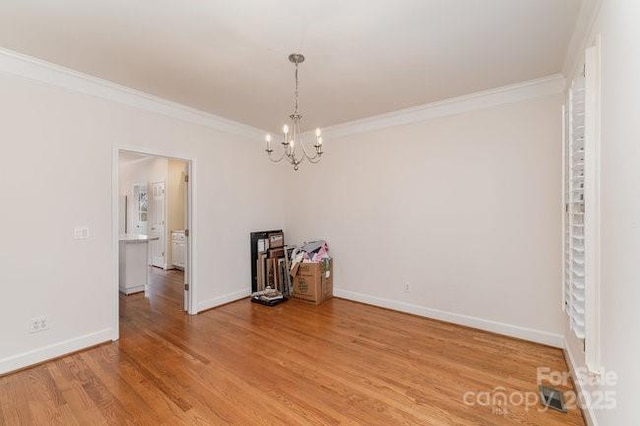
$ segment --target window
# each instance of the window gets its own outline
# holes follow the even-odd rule
[[[563,308],[568,316],[570,328],[578,339],[584,340],[586,366],[593,372],[600,372],[599,294],[600,278],[599,191],[600,149],[600,63],[599,41],[596,45],[587,49],[581,73],[573,78],[569,90],[567,104],[564,111],[563,156],[564,205],[563,242],[564,273],[563,286]]]

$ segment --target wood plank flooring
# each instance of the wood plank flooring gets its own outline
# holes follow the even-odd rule
[[[338,425],[491,425],[518,424],[541,425],[584,425],[579,409],[571,409],[567,414],[551,411],[542,412],[537,402],[528,407],[520,401],[525,392],[537,392],[536,367],[547,367],[555,371],[567,371],[561,350],[339,299],[315,307],[292,300],[271,309],[242,300],[191,317],[182,313],[182,273],[153,269],[149,295],[137,294],[120,298],[122,339],[0,378],[0,425],[91,425],[95,424],[188,425]],[[507,397],[506,404],[494,404],[501,394]],[[571,391],[571,384],[560,389]]]

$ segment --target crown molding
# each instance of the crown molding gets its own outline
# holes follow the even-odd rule
[[[584,53],[590,40],[593,39],[593,33],[596,25],[603,0],[584,0],[579,13],[566,54],[563,66],[563,75],[573,77],[576,73],[576,69],[584,60]]]
[[[220,131],[253,139],[261,138],[266,131],[231,120],[114,83],[13,51],[0,48],[0,71],[23,78],[48,84],[74,92],[88,95],[127,105],[132,107],[215,129]],[[433,118],[462,113],[469,111],[561,93],[564,89],[564,77],[558,73],[547,77],[484,91],[353,121],[322,129],[326,139],[333,139],[394,126],[414,123]]]
[[[412,124],[434,118],[457,114],[490,107],[558,94],[563,92],[565,85],[565,79],[560,73],[546,77],[448,99],[366,118],[329,127],[323,130],[326,139],[335,139],[356,134],[402,125]]]
[[[200,125],[231,134],[243,136],[254,139],[263,137],[265,131],[231,120],[174,102],[105,80],[10,50],[0,48],[0,72],[9,74],[30,80],[48,84],[74,92],[112,101],[150,112],[161,114],[179,120]]]

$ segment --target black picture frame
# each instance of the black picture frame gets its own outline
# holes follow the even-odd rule
[[[260,231],[250,232],[250,244],[251,266],[251,286],[252,292],[258,291],[258,280],[257,276],[258,270],[257,266],[258,256],[258,241],[262,239],[268,239],[270,234],[283,233],[282,229],[275,229],[277,230]]]

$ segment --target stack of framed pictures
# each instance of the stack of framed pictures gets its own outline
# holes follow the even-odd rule
[[[274,289],[279,291],[284,295],[289,295],[291,286],[288,257],[286,256],[287,250],[284,237],[282,230],[274,230],[270,231],[251,232],[252,293],[266,290],[268,288]]]

